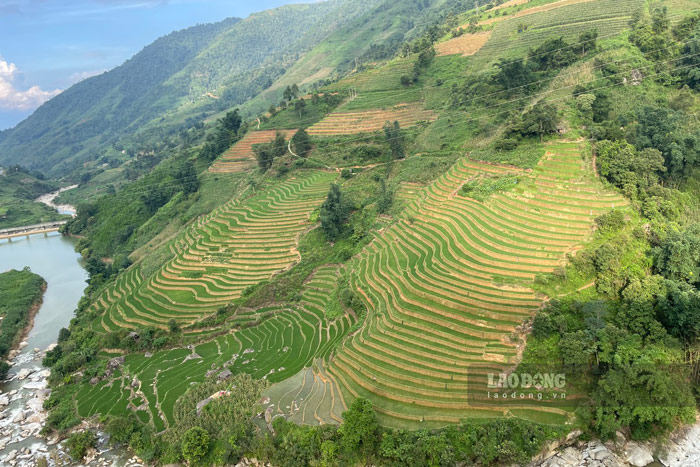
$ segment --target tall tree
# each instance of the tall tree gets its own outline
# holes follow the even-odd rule
[[[359,458],[364,460],[368,460],[372,453],[376,452],[379,442],[380,429],[378,420],[370,401],[364,398],[359,398],[355,400],[347,411],[343,413],[343,423],[339,429],[342,436],[342,446],[343,450],[349,458]]]
[[[342,233],[349,215],[349,207],[342,193],[338,184],[332,184],[329,191],[327,198],[322,205],[320,211],[320,216],[321,226],[328,239],[333,241],[339,237]]]
[[[386,122],[384,126],[384,131],[386,140],[389,145],[393,159],[401,159],[405,157],[404,138],[398,121],[394,121],[394,123]]]
[[[308,156],[308,155],[311,150],[311,143],[310,138],[308,134],[305,129],[301,128],[297,132],[292,138],[291,141],[294,148],[295,153],[300,156],[304,157]]]

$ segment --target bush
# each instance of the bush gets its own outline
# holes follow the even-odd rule
[[[202,460],[207,454],[209,450],[210,438],[207,431],[200,427],[192,427],[184,434],[182,442],[182,455],[190,464],[195,464]]]
[[[66,442],[69,454],[74,461],[79,462],[87,455],[88,450],[95,447],[97,442],[97,436],[93,433],[87,430],[72,434]]]
[[[516,149],[519,144],[519,140],[516,138],[510,137],[508,138],[504,138],[497,141],[494,145],[494,149],[498,151],[511,151]]]
[[[595,219],[595,222],[601,232],[612,232],[617,231],[623,228],[625,224],[625,216],[623,212],[619,209],[615,209],[601,215]]]

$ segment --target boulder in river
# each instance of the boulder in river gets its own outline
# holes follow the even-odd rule
[[[635,467],[644,467],[654,461],[654,458],[651,452],[645,447],[635,442],[628,442],[624,449],[626,462]]]
[[[24,412],[22,411],[20,411],[13,417],[12,422],[15,423],[20,423],[24,421],[25,417],[24,416]]]

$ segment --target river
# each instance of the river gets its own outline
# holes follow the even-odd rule
[[[54,203],[55,199],[62,193],[66,191],[71,190],[78,187],[78,185],[74,185],[62,188],[57,191],[45,194],[39,197],[34,201],[42,203],[57,210],[61,214],[71,215],[71,216],[75,217],[77,212],[75,207],[71,205],[66,204],[62,204],[58,205]]]
[[[56,233],[17,238],[10,241],[0,239],[0,273],[10,269],[21,269],[28,266],[47,281],[47,287],[43,302],[35,318],[33,326],[19,354],[11,360],[10,381],[0,382],[0,404],[9,403],[0,409],[0,465],[34,466],[38,457],[46,457],[50,465],[65,465],[66,458],[62,448],[36,435],[43,424],[45,415],[41,410],[41,402],[46,396],[46,377],[48,373],[41,365],[41,360],[47,348],[56,341],[60,329],[68,326],[86,286],[88,275],[83,267],[81,257],[74,250],[75,240]],[[103,444],[101,455],[90,465],[126,465],[128,457],[123,451],[107,451]],[[15,455],[11,462],[7,458],[13,451]]]

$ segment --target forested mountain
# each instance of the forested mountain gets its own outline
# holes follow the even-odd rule
[[[70,175],[78,182],[80,173],[107,162],[113,167],[129,160],[136,152],[149,152],[150,142],[159,141],[234,106],[245,104],[241,109],[244,116],[253,116],[279,100],[285,87],[295,83],[307,88],[341,76],[358,66],[392,57],[404,41],[412,39],[454,11],[462,11],[474,4],[473,0],[414,0],[399,2],[380,0],[329,0],[324,2],[286,6],[255,14],[243,20],[232,18],[215,24],[199,25],[162,37],[114,70],[78,83],[45,104],[14,129],[0,133],[0,164],[17,164],[57,177]]]
[[[222,31],[235,25],[240,20],[232,19],[217,24],[198,26],[172,33],[154,42],[122,65],[109,72],[80,82],[44,104],[34,114],[11,130],[5,132],[0,151],[0,161],[5,164],[20,164],[26,167],[61,175],[82,162],[92,158],[91,151],[127,132],[132,131],[178,103],[178,99],[183,93],[183,85],[176,86],[166,81],[200,53]]]
[[[162,37],[114,70],[78,83],[45,104],[14,129],[4,132],[0,146],[0,164],[18,164],[56,176],[65,176],[112,150],[112,156],[121,154],[113,148],[121,138],[157,123],[160,132],[169,128],[177,131],[192,112],[200,112],[200,120],[207,115],[244,102],[266,88],[305,52],[336,28],[360,15],[382,0],[333,0],[316,4],[287,6],[254,15],[244,20],[233,18],[215,24],[199,25]]]

